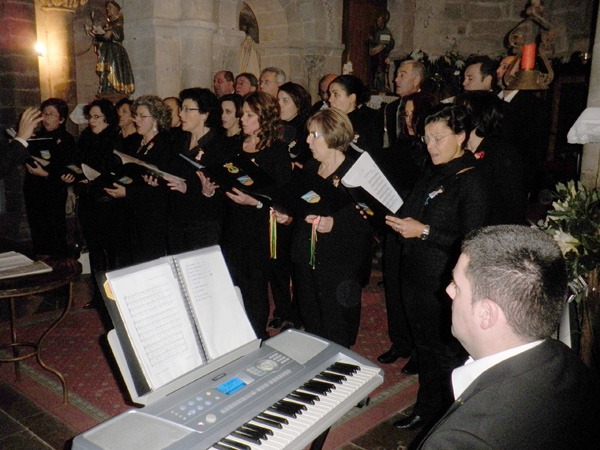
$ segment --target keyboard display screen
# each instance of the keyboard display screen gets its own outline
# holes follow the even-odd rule
[[[218,390],[224,394],[231,395],[237,392],[247,385],[244,381],[237,377],[228,381],[217,387]]]

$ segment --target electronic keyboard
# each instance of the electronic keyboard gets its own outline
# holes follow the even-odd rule
[[[147,450],[162,449],[263,450],[286,449],[300,450],[308,445],[366,397],[383,382],[383,371],[371,362],[350,350],[321,338],[295,330],[287,330],[264,342],[258,348],[192,382],[162,399],[140,409],[127,411],[74,438],[73,449],[108,449],[113,450],[139,448]]]

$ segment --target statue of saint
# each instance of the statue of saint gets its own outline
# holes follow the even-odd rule
[[[380,91],[390,91],[391,89],[388,75],[390,64],[389,55],[395,46],[395,42],[391,32],[387,27],[390,17],[389,11],[378,15],[375,29],[370,33],[368,42],[369,46],[369,53],[371,61],[372,89]]]
[[[127,52],[121,44],[124,38],[123,19],[120,5],[114,1],[110,0],[105,3],[107,16],[106,24],[101,27],[97,25],[85,26],[86,32],[94,39],[95,51],[97,55],[96,72],[100,80],[98,94],[112,93],[131,94],[135,91],[134,78]]]

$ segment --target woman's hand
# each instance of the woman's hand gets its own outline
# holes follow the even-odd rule
[[[172,190],[180,192],[185,194],[187,191],[187,184],[184,179],[183,181],[182,179],[165,175],[164,178],[167,182],[167,186]]]
[[[48,177],[49,174],[37,161],[33,161],[33,166],[28,163],[26,163],[26,168],[29,173],[36,176],[43,177]]]
[[[75,180],[76,179],[74,175],[72,174],[64,174],[60,176],[60,178],[64,183],[69,184],[73,183]]]
[[[153,187],[157,187],[159,184],[159,179],[151,175],[142,175],[143,180],[149,185]]]
[[[305,219],[305,222],[312,224],[319,217],[319,221],[317,226],[316,231],[320,233],[328,233],[332,230],[334,223],[334,218],[329,216],[308,215]]]
[[[232,188],[233,193],[227,191],[226,194],[231,200],[240,205],[254,206],[255,208],[259,203],[259,201],[253,197],[249,195],[244,193],[236,188]]]
[[[292,223],[293,219],[294,218],[290,216],[273,208],[270,210],[274,211],[277,223],[284,225],[288,225]]]
[[[197,171],[196,173],[201,182],[203,195],[207,197],[211,197],[213,196],[215,191],[219,186],[211,181],[208,177],[206,177],[202,171]]]
[[[110,196],[114,198],[124,198],[126,195],[126,188],[123,186],[119,184],[115,183],[113,183],[114,189],[106,188],[104,188],[104,191]]]
[[[419,238],[425,229],[426,225],[410,217],[402,219],[392,216],[386,216],[386,224],[403,237],[407,239],[412,238]]]

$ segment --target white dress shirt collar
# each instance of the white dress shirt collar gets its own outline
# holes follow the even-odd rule
[[[543,339],[529,343],[503,351],[499,353],[475,360],[470,356],[464,365],[455,369],[452,373],[452,382],[455,399],[458,399],[467,388],[484,372],[490,368],[503,361],[528,350],[542,343]]]

